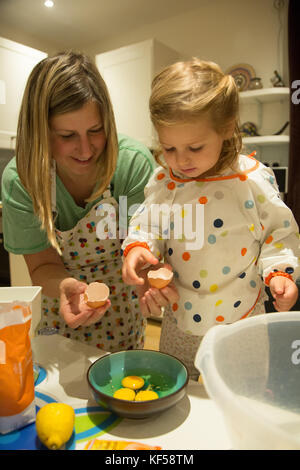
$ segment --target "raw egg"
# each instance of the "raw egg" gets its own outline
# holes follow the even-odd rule
[[[99,282],[93,282],[88,285],[84,294],[84,299],[88,306],[92,308],[98,308],[102,306],[106,303],[109,296],[109,289],[107,285],[103,283]]]
[[[140,391],[136,394],[135,399],[135,401],[144,401],[158,399],[159,397],[157,393],[153,391],[149,390],[143,390],[145,391]]]
[[[144,380],[142,377],[136,376],[128,376],[123,378],[121,384],[122,382],[123,387],[124,387],[135,390],[142,388],[144,384]]]
[[[151,286],[161,289],[167,286],[171,281],[173,277],[173,272],[170,270],[166,268],[161,268],[157,270],[148,271],[148,280]]]
[[[134,401],[135,399],[135,391],[129,388],[119,388],[113,395],[113,397],[116,398],[124,400]]]

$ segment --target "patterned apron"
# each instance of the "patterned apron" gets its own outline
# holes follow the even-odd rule
[[[73,329],[67,326],[59,313],[59,299],[48,297],[42,294],[42,307],[41,320],[37,329],[46,328],[56,328],[58,333],[70,338],[84,342],[110,352],[121,350],[143,348],[146,321],[140,312],[137,297],[132,287],[124,284],[122,280],[122,261],[120,253],[121,245],[117,231],[115,239],[109,231],[110,224],[106,224],[107,218],[103,219],[105,212],[101,207],[105,204],[110,204],[116,211],[109,216],[116,217],[113,222],[118,223],[118,202],[112,197],[109,187],[103,194],[103,199],[95,205],[71,230],[63,231],[56,230],[56,237],[62,252],[62,259],[66,269],[70,272],[70,276],[80,281],[88,283],[99,280],[107,284],[110,290],[110,296],[111,306],[100,320],[100,321],[90,326]],[[56,213],[56,197],[55,172],[52,172],[52,208]],[[100,222],[104,228],[106,239],[99,239],[96,234],[97,224]]]

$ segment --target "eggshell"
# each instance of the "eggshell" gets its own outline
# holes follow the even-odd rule
[[[150,271],[148,273],[148,280],[151,286],[161,289],[167,286],[171,281],[173,277],[173,272],[166,268],[159,268],[161,269]]]
[[[88,286],[84,294],[84,299],[88,306],[92,308],[97,308],[103,306],[106,302],[109,296],[109,289],[107,285],[103,283],[99,282],[93,282],[88,285]]]

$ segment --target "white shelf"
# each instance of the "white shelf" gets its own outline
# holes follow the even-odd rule
[[[256,90],[252,90],[241,92],[239,94],[241,103],[255,104],[259,104],[278,101],[286,100],[291,90],[287,87],[273,87],[271,88],[264,88]]]
[[[270,88],[264,88],[256,90],[251,90],[243,92],[240,92],[240,101],[242,105],[257,105],[258,128],[262,127],[262,119],[264,111],[264,104],[280,102],[284,102],[287,103],[289,99],[290,89],[287,87],[274,87]],[[242,140],[244,145],[255,149],[255,147],[261,147],[261,152],[263,152],[262,148],[265,148],[266,156],[270,150],[268,149],[273,146],[277,146],[277,154],[280,146],[281,148],[280,153],[285,156],[286,154],[289,143],[289,135],[263,135],[261,136],[254,136],[244,137]],[[272,117],[269,109],[269,119]],[[285,109],[283,113],[287,113]]]
[[[264,146],[271,145],[288,144],[289,142],[289,136],[285,135],[281,135],[277,136],[260,136],[246,137],[242,139],[244,145],[257,145]]]

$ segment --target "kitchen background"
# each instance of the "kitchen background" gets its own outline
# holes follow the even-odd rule
[[[42,0],[1,0],[0,5],[0,177],[6,163],[14,153],[15,138],[19,106],[26,80],[33,66],[44,57],[65,49],[74,49],[83,51],[94,57],[110,91],[115,111],[118,130],[137,138],[151,148],[155,145],[155,136],[148,114],[148,101],[152,77],[159,69],[172,62],[196,56],[217,62],[225,71],[231,68],[233,74],[244,63],[249,75],[261,78],[263,89],[251,91],[243,91],[241,95],[241,124],[250,121],[256,124],[259,137],[248,136],[244,141],[249,151],[256,150],[259,159],[278,169],[278,178],[283,199],[287,191],[287,170],[289,159],[289,125],[281,134],[274,136],[289,120],[288,0],[113,0],[102,2],[98,0],[54,0],[53,8],[47,8]],[[0,236],[0,285],[31,285],[22,255],[10,255],[10,261],[4,250]],[[285,86],[273,88],[276,70]]]

